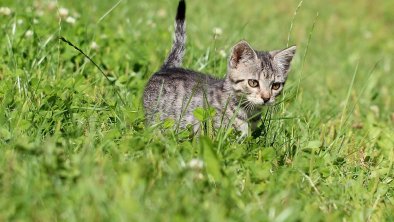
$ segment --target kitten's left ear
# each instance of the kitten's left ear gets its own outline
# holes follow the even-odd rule
[[[291,62],[295,54],[296,50],[296,46],[292,46],[290,47],[282,50],[278,50],[272,51],[270,53],[273,58],[274,63],[276,63],[279,68],[282,69],[283,72],[287,74],[287,73],[289,70]]]
[[[247,63],[251,61],[253,61],[258,58],[257,57],[256,53],[246,41],[242,40],[235,45],[232,50],[229,62],[229,67],[233,69],[236,69],[240,63]]]

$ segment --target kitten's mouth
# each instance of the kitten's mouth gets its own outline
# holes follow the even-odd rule
[[[266,102],[262,101],[255,101],[257,102],[252,101],[250,102],[254,104],[255,109],[261,108],[265,106],[270,106],[274,104],[274,103],[275,102],[270,100]]]
[[[255,105],[253,106],[257,106],[260,107],[266,105],[268,102],[269,104],[269,101],[265,102],[263,100],[252,97],[253,98],[248,98],[248,102],[249,101]]]
[[[264,100],[248,95],[244,95],[243,97],[239,98],[241,102],[241,104],[245,109],[252,110],[260,109],[265,106],[269,106],[274,104],[274,100],[273,102],[271,99],[265,102]]]
[[[265,102],[264,103],[262,106],[269,106],[274,105],[274,101],[273,101],[269,100],[271,101]]]

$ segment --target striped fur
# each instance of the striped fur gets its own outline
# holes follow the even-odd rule
[[[147,124],[153,124],[169,118],[176,121],[176,129],[191,126],[195,132],[199,132],[201,125],[193,112],[198,108],[214,108],[216,112],[211,121],[213,129],[232,127],[244,135],[248,134],[250,127],[255,127],[258,120],[261,106],[273,103],[282,90],[286,81],[291,62],[296,50],[295,46],[286,49],[267,52],[254,50],[246,41],[241,41],[234,46],[231,52],[228,64],[227,73],[224,78],[218,79],[209,75],[186,69],[180,68],[185,48],[185,28],[184,24],[185,14],[185,2],[181,0],[179,4],[176,20],[176,29],[173,47],[167,59],[159,71],[152,76],[146,85],[143,97],[143,102]],[[255,83],[251,85],[251,81]]]

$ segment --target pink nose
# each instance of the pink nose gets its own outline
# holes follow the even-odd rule
[[[269,101],[270,99],[270,95],[268,94],[261,94],[261,97],[265,103]]]
[[[268,98],[262,97],[262,98],[264,102],[265,103],[269,101],[270,100],[269,96]]]

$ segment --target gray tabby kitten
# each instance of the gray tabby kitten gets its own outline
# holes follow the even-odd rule
[[[152,124],[170,118],[176,120],[180,128],[185,128],[189,125],[193,126],[194,132],[198,132],[200,124],[193,114],[194,109],[201,108],[213,107],[216,111],[212,121],[214,128],[232,126],[244,136],[249,132],[249,123],[253,129],[260,119],[261,106],[273,103],[282,90],[286,81],[291,62],[296,50],[295,46],[280,50],[266,52],[254,50],[246,41],[241,41],[233,47],[229,60],[226,76],[221,80],[205,74],[181,68],[183,58],[185,50],[185,16],[186,6],[184,0],[180,0],[178,7],[175,24],[175,35],[171,51],[160,70],[151,77],[145,88],[143,99],[143,103],[148,124]]]

